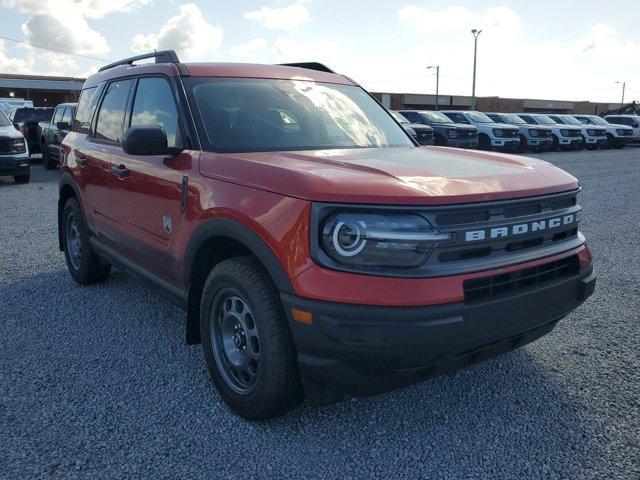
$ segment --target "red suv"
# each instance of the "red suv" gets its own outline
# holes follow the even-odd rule
[[[251,420],[276,416],[299,402],[304,393],[315,404],[335,401],[347,393],[368,394],[404,385],[509,351],[541,337],[592,293],[595,285],[590,252],[578,227],[581,209],[577,202],[580,182],[560,169],[536,159],[442,147],[419,147],[381,105],[355,82],[320,65],[181,64],[172,50],[118,61],[86,79],[72,131],[62,141],[58,239],[72,277],[81,285],[106,280],[111,266],[122,269],[186,309],[186,342],[202,343],[206,364],[221,396],[236,413]],[[137,60],[154,57],[157,63],[134,65]]]

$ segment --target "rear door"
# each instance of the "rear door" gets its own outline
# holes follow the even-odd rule
[[[182,225],[182,204],[183,176],[191,164],[191,157],[188,152],[172,155],[135,156],[126,154],[119,145],[112,153],[112,173],[110,177],[109,206],[117,223],[114,238],[118,250],[144,269],[169,282],[177,279],[175,253]],[[150,76],[137,79],[124,127],[140,125],[160,125],[166,130],[169,147],[183,147],[183,136],[172,85],[165,76]]]
[[[85,141],[77,148],[76,157],[82,176],[85,190],[89,205],[85,205],[85,210],[90,207],[90,213],[93,220],[92,230],[108,242],[113,239],[116,230],[118,212],[111,207],[108,202],[108,190],[111,173],[111,155],[118,150],[121,140],[125,112],[133,82],[131,79],[112,81],[104,86],[104,93],[99,100],[99,105]],[[93,102],[98,100],[94,94]]]

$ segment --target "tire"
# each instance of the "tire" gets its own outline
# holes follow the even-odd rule
[[[30,182],[30,173],[26,175],[18,175],[14,176],[14,181],[19,184],[25,184]]]
[[[204,358],[212,380],[221,397],[233,412],[248,420],[261,420],[279,416],[297,405],[302,400],[302,389],[298,373],[294,345],[276,292],[262,267],[253,256],[228,258],[212,268],[204,286],[201,305],[201,334]]]
[[[585,148],[589,148],[587,145],[585,137],[582,135],[581,134],[582,141],[583,142],[577,145],[576,144],[575,150],[582,150]]]
[[[478,135],[479,145],[479,149],[482,150],[487,150],[487,151],[491,150],[491,142],[488,136],[484,134],[480,134]]]
[[[110,265],[100,258],[93,250],[90,243],[90,234],[81,209],[78,203],[74,198],[69,198],[64,206],[62,216],[63,248],[68,269],[70,274],[76,283],[83,285],[102,282],[107,278],[110,270]]]
[[[549,151],[553,151],[554,152],[558,150],[559,148],[559,141],[557,136],[552,134],[553,140],[551,147],[550,146]]]
[[[520,135],[519,137],[520,143],[515,150],[518,153],[525,153],[528,147],[527,140],[525,136],[524,135]]]
[[[615,139],[613,135],[609,133],[607,133],[607,142],[605,147],[603,148],[614,148],[615,144]]]
[[[48,146],[44,140],[42,146],[42,163],[45,169],[52,170],[56,168],[58,163],[56,160],[52,159],[50,154],[48,150]]]

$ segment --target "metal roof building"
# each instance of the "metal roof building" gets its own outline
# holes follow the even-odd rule
[[[77,102],[80,91],[84,82],[83,78],[27,75],[0,74],[0,97],[8,97],[23,98],[28,100],[32,100],[35,106],[54,106],[61,103],[68,102]]]

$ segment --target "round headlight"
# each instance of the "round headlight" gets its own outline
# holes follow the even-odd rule
[[[388,213],[339,213],[330,217],[322,224],[320,238],[321,249],[335,262],[346,267],[375,268],[405,268],[418,267],[426,261],[437,243],[450,240],[451,236],[447,233],[443,234],[435,231],[426,219],[418,215],[392,212]]]

